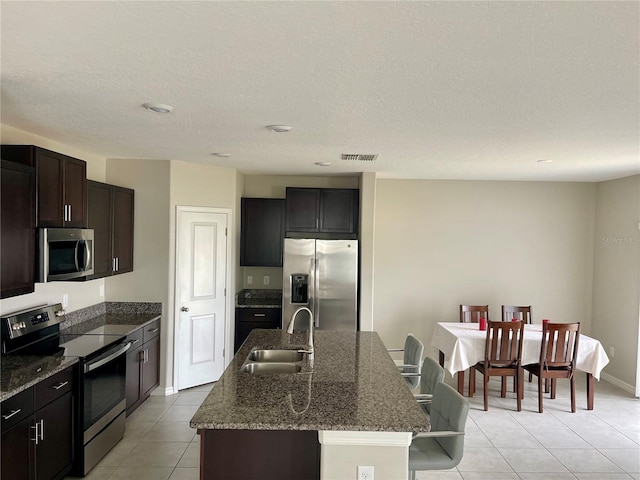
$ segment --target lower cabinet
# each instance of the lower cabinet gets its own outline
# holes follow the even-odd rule
[[[236,308],[235,331],[234,353],[237,352],[252,330],[257,328],[264,329],[276,329],[281,327],[282,308]]]
[[[128,417],[134,411],[149,397],[151,390],[159,385],[160,343],[160,318],[142,328],[135,331],[128,335],[127,340],[133,344],[127,355],[126,380],[126,413]]]
[[[71,367],[6,400],[1,406],[2,415],[1,454],[1,478],[20,480],[57,480],[63,478],[71,469],[73,461],[73,429],[75,424],[74,405],[74,367]]]

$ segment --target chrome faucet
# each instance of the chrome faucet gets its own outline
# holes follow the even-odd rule
[[[312,311],[306,307],[299,307],[293,314],[286,330],[289,335],[293,334],[294,328],[295,320],[298,314],[302,311],[308,312],[309,316],[308,342],[308,349],[300,352],[309,354],[310,358],[313,359],[314,352],[313,333],[314,324],[313,315]]]

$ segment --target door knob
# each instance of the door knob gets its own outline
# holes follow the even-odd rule
[[[181,307],[181,311],[184,312],[188,312],[189,310],[189,308],[187,307],[183,307],[185,306]]]

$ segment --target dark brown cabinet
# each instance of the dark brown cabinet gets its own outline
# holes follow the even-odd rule
[[[2,145],[2,158],[36,167],[37,221],[37,227],[60,227],[87,228],[86,162],[81,160],[34,146],[24,145]]]
[[[35,280],[35,242],[36,238],[35,221],[35,169],[29,166],[13,162],[2,160],[1,165],[0,179],[1,183],[0,216],[0,299],[33,292]]]
[[[285,199],[256,198],[241,198],[241,239],[240,266],[282,267],[285,209]]]
[[[281,328],[282,308],[236,308],[235,331],[234,353],[236,353],[253,329],[257,328],[266,329],[274,329]]]
[[[89,279],[93,279],[133,271],[134,202],[134,190],[89,180],[87,184],[88,196],[88,227],[94,229],[94,274]]]
[[[1,473],[2,478],[33,480],[44,480],[61,479],[70,471],[73,463],[74,399],[73,389],[74,381],[74,367],[70,367],[3,402],[1,408],[2,412]]]
[[[357,238],[358,233],[359,189],[323,189],[288,187],[286,191],[286,229],[287,235],[296,232],[303,232],[325,234],[335,234],[344,238]]]
[[[159,385],[160,341],[160,318],[142,328],[138,329],[127,336],[127,341],[132,343],[132,347],[127,354],[126,369],[126,413],[128,417],[136,409],[149,397],[151,390]]]

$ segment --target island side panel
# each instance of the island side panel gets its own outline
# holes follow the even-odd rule
[[[234,430],[214,430],[202,429],[197,432],[201,437],[200,460],[200,480],[206,480],[243,480],[254,478],[280,480],[320,480],[320,447],[317,431]]]

